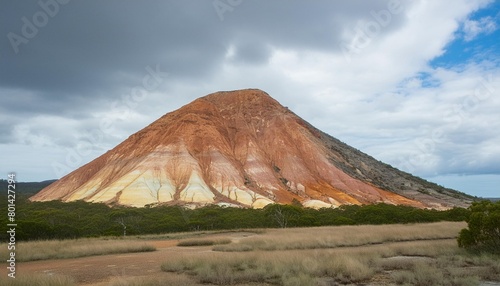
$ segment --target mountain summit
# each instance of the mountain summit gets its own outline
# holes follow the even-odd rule
[[[31,198],[32,201],[60,200],[65,201],[82,200],[140,207],[147,205],[172,204],[195,206],[214,204],[260,208],[271,203],[290,203],[296,199],[305,206],[317,208],[337,206],[345,204],[364,204],[383,203],[442,209],[458,206],[468,206],[471,198],[459,192],[444,188],[391,167],[347,145],[315,128],[261,90],[248,89],[214,93],[197,99],[175,111],[168,113],[140,131],[134,134],[113,149],[47,187]]]

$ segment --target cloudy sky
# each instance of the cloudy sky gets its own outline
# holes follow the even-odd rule
[[[380,160],[424,178],[474,195],[500,197],[500,1],[388,1],[273,1],[265,0],[155,1],[42,0],[38,1],[0,1],[0,175],[15,171],[19,181],[37,181],[58,178],[99,156],[159,117],[199,97],[216,91],[249,88],[262,89],[316,127]]]

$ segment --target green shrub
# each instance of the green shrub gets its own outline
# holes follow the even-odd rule
[[[482,201],[480,202],[474,202],[469,208],[471,213],[467,220],[468,225],[468,229],[462,229],[458,238],[458,245],[463,248],[474,249],[491,252],[500,253],[500,202],[493,203],[489,201]]]

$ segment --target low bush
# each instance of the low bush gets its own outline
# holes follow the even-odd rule
[[[199,239],[183,240],[178,243],[177,246],[189,247],[190,246],[206,246],[219,245],[232,243],[230,239],[223,238],[221,239]]]

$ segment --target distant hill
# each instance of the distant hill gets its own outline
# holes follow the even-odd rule
[[[16,187],[15,192],[16,190],[16,194],[27,194],[31,195],[35,194],[44,188],[56,181],[57,180],[45,180],[47,181],[37,182],[16,182]],[[8,187],[8,181],[3,179],[0,179],[0,189],[5,193]]]
[[[148,205],[186,205],[194,207],[213,204],[227,206],[262,208],[272,203],[289,204],[297,202],[306,207],[316,208],[383,203],[435,209],[448,209],[455,206],[467,207],[474,198],[466,194],[442,187],[393,168],[317,129],[261,90],[250,89],[215,93],[200,98],[160,118],[98,158],[67,175],[30,198],[31,201],[61,200],[66,202],[80,200],[118,205],[141,207]]]

